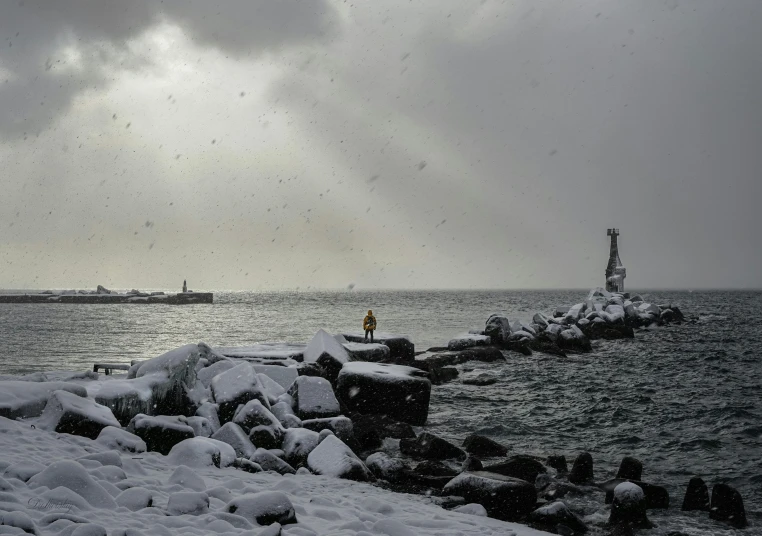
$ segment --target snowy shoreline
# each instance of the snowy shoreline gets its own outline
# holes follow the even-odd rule
[[[155,524],[181,530],[198,524],[191,516],[207,516],[205,533],[278,534],[282,523],[282,534],[535,534],[531,529],[507,522],[521,520],[552,531],[585,532],[585,522],[557,499],[568,493],[591,493],[592,460],[581,456],[567,473],[565,459],[540,460],[518,455],[485,468],[480,460],[507,456],[489,438],[469,437],[462,449],[416,427],[425,425],[432,382],[448,381],[448,365],[469,360],[505,359],[504,351],[548,351],[556,355],[587,350],[586,337],[619,338],[638,325],[683,320],[679,309],[634,302],[625,295],[607,295],[596,289],[585,303],[555,312],[552,317],[538,313],[531,324],[510,321],[503,315],[491,315],[484,330],[451,340],[448,347],[415,354],[413,343],[403,336],[377,333],[377,344],[361,344],[362,334],[329,335],[321,329],[307,345],[265,343],[235,348],[188,345],[132,366],[127,375],[106,377],[90,372],[52,372],[0,379],[0,443],[20,435],[48,447],[70,442],[83,450],[48,455],[43,448],[14,452],[15,439],[8,441],[0,458],[0,488],[28,498],[26,504],[6,498],[0,507],[21,517],[3,516],[3,523],[35,524],[37,533],[61,533],[63,523],[39,513],[60,505],[68,511],[112,510],[134,507],[130,525],[101,511],[95,516],[111,535],[127,527],[153,532]],[[665,502],[653,502],[663,488],[639,482],[638,471],[625,476],[642,487],[650,507],[664,507]],[[617,481],[605,482],[616,505]],[[118,452],[72,462],[87,453]],[[87,499],[100,495],[97,505]],[[420,495],[398,494],[383,488]]]

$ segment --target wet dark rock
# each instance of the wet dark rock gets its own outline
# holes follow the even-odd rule
[[[486,458],[493,457],[499,457],[506,456],[508,452],[508,448],[489,438],[478,434],[474,434],[467,436],[463,443],[464,449],[470,454],[477,456]]]
[[[510,325],[510,321],[506,316],[497,314],[492,314],[486,322],[484,333],[491,338],[493,344],[497,345],[501,345],[508,341],[512,331]]]
[[[588,528],[580,518],[569,509],[567,505],[560,501],[557,501],[541,507],[533,511],[528,518],[529,523],[539,529],[561,534],[563,532],[556,529],[560,525],[569,528],[573,534],[583,534],[587,532]]]
[[[469,455],[463,463],[461,467],[461,471],[479,471],[483,470],[483,464],[481,460],[477,458],[473,457]]]
[[[138,414],[129,423],[127,430],[141,438],[145,442],[147,450],[167,455],[175,445],[186,439],[195,437],[195,433],[192,427],[187,424],[182,416],[149,416],[142,414]]]
[[[564,474],[568,472],[567,460],[564,455],[552,455],[547,457],[547,465],[552,468],[556,470],[560,474]]]
[[[389,481],[394,483],[403,482],[408,479],[408,475],[412,472],[409,466],[402,460],[398,458],[392,458],[384,452],[378,452],[366,457],[365,464],[374,475],[377,478]]]
[[[415,467],[414,471],[418,474],[427,476],[446,477],[452,478],[460,472],[451,468],[439,461],[429,460],[420,463]]]
[[[640,481],[620,479],[612,479],[600,485],[600,488],[606,492],[606,504],[612,503],[615,489],[621,482],[629,482],[638,486],[643,491],[645,498],[647,509],[668,509],[670,501],[668,491],[664,487]]]
[[[433,385],[441,385],[457,378],[459,374],[458,370],[456,368],[447,366],[448,367],[431,367],[429,370],[429,379]]]
[[[642,477],[642,462],[634,457],[625,457],[621,462],[616,478],[635,480],[639,481]]]
[[[592,340],[607,340],[630,339],[634,338],[634,332],[633,327],[626,325],[614,324],[595,322],[591,322],[583,328],[583,331],[588,338]]]
[[[511,458],[507,461],[485,467],[485,471],[490,472],[523,480],[534,484],[538,474],[547,472],[545,466],[540,462],[531,457],[523,455],[519,455]]]
[[[645,528],[651,528],[652,526],[647,517],[646,512],[646,499],[643,490],[638,486],[630,482],[625,481],[618,484],[613,491],[613,498],[611,512],[608,523],[611,525],[626,525],[630,527]]]
[[[515,521],[523,518],[535,509],[536,501],[536,490],[534,485],[522,480],[483,471],[464,472],[454,478],[444,486],[443,493],[463,497],[467,503],[478,503],[485,507],[490,517],[508,521]]]
[[[594,479],[593,470],[593,460],[590,453],[584,452],[579,455],[575,460],[568,478],[569,482],[576,485],[589,484],[593,483]]]
[[[690,479],[682,506],[682,511],[690,511],[694,510],[705,511],[710,511],[710,499],[708,489],[706,483],[700,477],[695,477]]]
[[[713,486],[712,493],[709,517],[714,520],[721,521],[725,521],[737,528],[743,528],[747,526],[747,521],[742,498],[739,492],[731,486],[726,484],[717,484]]]
[[[402,453],[415,458],[421,458],[438,460],[453,459],[464,460],[467,456],[466,452],[447,441],[435,435],[428,432],[424,432],[415,439],[400,439],[400,450]]]
[[[415,438],[416,434],[410,424],[398,422],[388,417],[384,416],[352,414],[351,418],[353,425],[354,437],[360,450],[369,450],[379,447],[384,438],[393,438],[398,439]]]

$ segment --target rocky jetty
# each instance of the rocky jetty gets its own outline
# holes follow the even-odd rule
[[[66,290],[58,291],[48,290],[37,293],[13,294],[0,294],[0,303],[44,303],[91,304],[156,304],[179,305],[213,303],[213,292],[196,292],[190,291],[178,293],[152,292],[145,292],[135,289],[122,293],[109,290],[99,284],[96,290]]]

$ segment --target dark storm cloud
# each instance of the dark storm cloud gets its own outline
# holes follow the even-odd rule
[[[11,138],[27,135],[36,135],[66,110],[74,97],[87,89],[101,89],[110,82],[114,70],[139,69],[152,62],[151,50],[134,51],[127,41],[139,36],[148,29],[163,22],[180,26],[197,46],[216,48],[233,57],[255,57],[267,51],[274,52],[289,46],[324,41],[336,31],[335,12],[326,0],[303,2],[296,0],[241,0],[221,2],[172,0],[163,2],[148,0],[77,0],[64,2],[56,0],[4,3],[0,20],[0,137]],[[61,48],[74,44],[79,57],[67,57]]]

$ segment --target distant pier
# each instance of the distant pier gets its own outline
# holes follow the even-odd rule
[[[213,292],[188,292],[172,294],[160,293],[144,293],[140,292],[134,293],[89,293],[82,291],[74,293],[46,293],[24,294],[0,294],[0,304],[7,303],[54,303],[77,304],[161,304],[172,305],[213,304]]]

